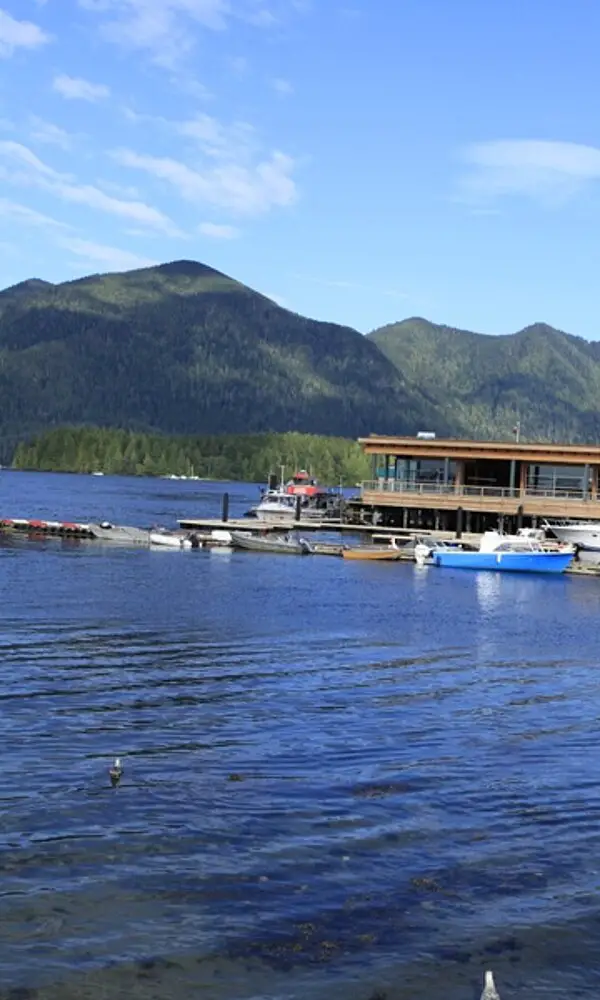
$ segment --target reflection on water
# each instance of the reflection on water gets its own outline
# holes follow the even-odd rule
[[[479,573],[475,574],[475,584],[477,597],[481,614],[486,615],[492,614],[497,606],[501,596],[501,589],[503,581],[503,576],[499,573],[490,572],[488,573]]]
[[[481,988],[483,969],[494,967],[501,996],[593,996],[598,990],[597,860],[600,824],[596,627],[599,591],[589,579],[546,580],[375,564],[222,552],[149,552],[22,541],[1,548],[0,715],[0,998],[81,998],[302,998],[470,1000]],[[148,523],[193,513],[198,497],[163,482],[62,477],[13,477],[27,495],[27,512],[40,511],[45,493],[77,515],[101,507],[98,483],[121,521]],[[118,788],[111,789],[107,769],[117,754],[126,768]],[[222,487],[201,486],[216,508]],[[232,486],[233,505],[253,488]]]

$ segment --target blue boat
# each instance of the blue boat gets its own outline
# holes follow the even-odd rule
[[[415,557],[418,562],[442,567],[507,572],[562,573],[566,571],[574,556],[573,548],[551,548],[536,540],[515,536],[509,537],[490,531],[483,535],[478,551],[445,544],[436,545],[425,552],[425,545],[421,546],[419,552],[415,551]]]

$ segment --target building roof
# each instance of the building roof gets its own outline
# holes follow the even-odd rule
[[[454,439],[381,436],[373,434],[365,438],[359,438],[359,442],[366,454],[385,454],[404,457],[470,460],[514,460],[537,464],[574,465],[600,465],[600,445],[533,442],[493,441],[483,441]]]

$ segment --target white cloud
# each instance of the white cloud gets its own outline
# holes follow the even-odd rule
[[[499,140],[471,145],[465,150],[464,158],[470,169],[462,181],[462,193],[471,198],[486,199],[509,195],[518,195],[532,197],[547,203],[559,203],[574,195],[587,183],[600,179],[600,148],[569,142],[537,140]]]
[[[282,96],[290,96],[294,91],[292,84],[287,80],[283,78],[276,78],[271,81],[271,85],[276,92]]]
[[[65,150],[71,149],[71,138],[65,130],[52,123],[44,121],[36,116],[32,116],[30,120],[31,130],[31,138],[39,142],[46,144],[55,145]]]
[[[60,74],[53,79],[53,89],[67,99],[82,100],[90,102],[94,102],[108,98],[110,95],[110,89],[107,85],[93,83],[81,78],[71,77],[65,74]]]
[[[99,0],[79,0],[79,5],[87,10],[109,13],[109,18],[104,24],[104,31],[109,39],[121,45],[148,51],[158,63],[171,67],[177,63],[181,55],[190,50],[194,42],[193,34],[190,30],[190,23],[214,30],[222,30],[226,25],[230,9],[229,0]]]
[[[140,200],[126,200],[111,196],[96,186],[77,182],[72,176],[56,171],[48,166],[23,145],[9,141],[0,141],[0,160],[4,160],[22,169],[14,171],[3,167],[1,176],[9,182],[39,187],[55,195],[61,200],[69,203],[82,205],[159,231],[171,236],[183,235],[165,214]]]
[[[20,223],[37,227],[41,227],[65,229],[71,228],[69,226],[42,213],[36,211],[24,205],[5,198],[0,198],[0,216],[10,218]]]
[[[210,167],[197,170],[172,158],[141,155],[129,150],[121,150],[114,153],[116,160],[123,166],[142,171],[172,186],[182,198],[193,203],[213,206],[242,215],[259,215],[274,207],[285,207],[295,203],[297,196],[296,184],[292,176],[295,164],[292,158],[276,151],[266,158],[250,165],[232,162],[220,162]]]
[[[120,271],[153,266],[158,262],[129,251],[78,238],[63,238],[58,241],[60,246],[86,261],[90,265],[101,264],[105,270]]]
[[[170,69],[180,65],[183,57],[192,50],[197,39],[197,29],[202,28],[214,31],[223,31],[233,19],[237,19],[260,28],[269,28],[279,24],[289,15],[305,13],[308,8],[304,0],[217,0],[78,0],[79,6],[87,10],[105,15],[102,25],[103,34],[117,44],[147,52],[156,63]]]
[[[51,37],[37,25],[29,21],[19,21],[15,19],[7,12],[0,8],[0,58],[10,57],[18,48],[35,49],[49,42]]]
[[[201,234],[211,238],[229,240],[237,238],[240,234],[240,230],[235,226],[224,224],[218,224],[210,222],[204,222],[199,225],[198,230]]]
[[[253,152],[257,147],[257,139],[255,131],[252,126],[244,122],[235,122],[230,126],[226,126],[213,117],[206,114],[200,114],[196,118],[177,124],[176,129],[184,136],[194,139],[204,154],[212,159],[234,162],[249,159]]]

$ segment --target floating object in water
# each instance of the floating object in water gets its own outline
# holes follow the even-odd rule
[[[118,756],[109,770],[109,775],[111,782],[114,788],[118,784],[121,778],[124,771],[121,761]]]
[[[500,1000],[500,997],[496,989],[492,971],[485,971],[484,982],[484,988],[480,1000]]]

